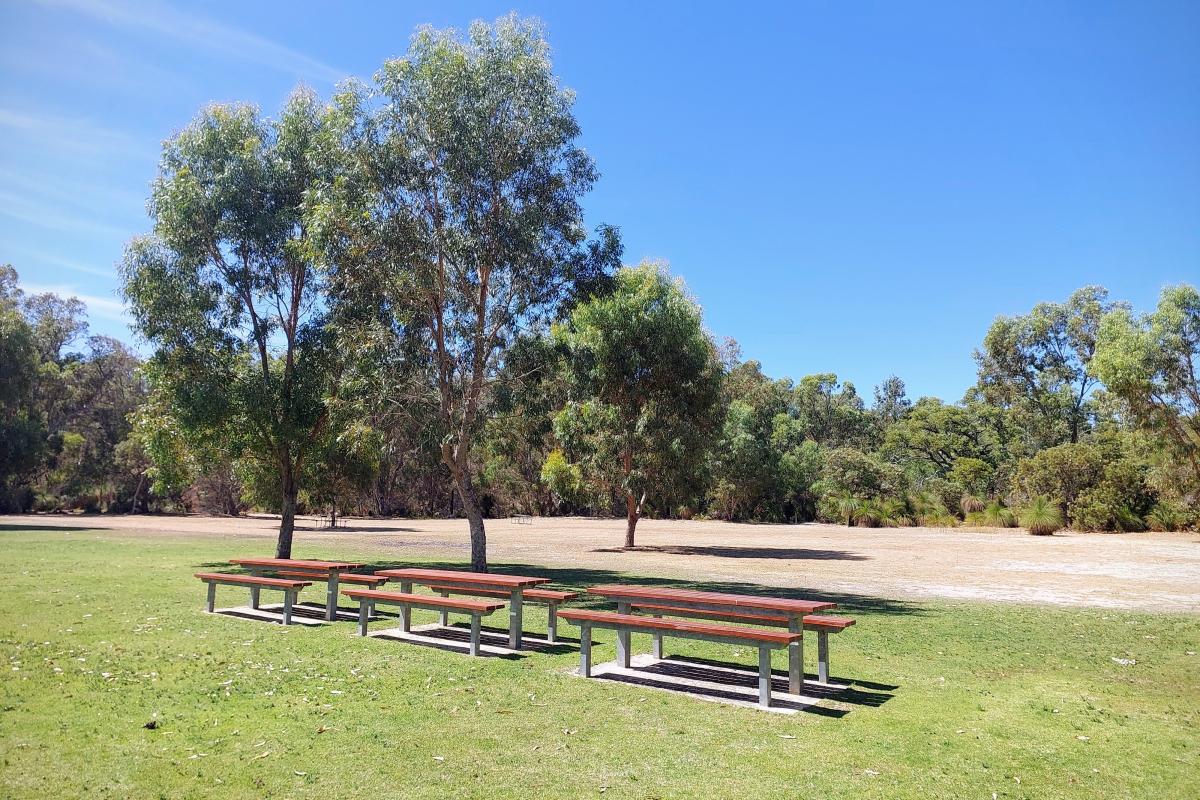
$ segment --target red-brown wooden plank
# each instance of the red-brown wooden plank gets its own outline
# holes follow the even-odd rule
[[[642,629],[661,630],[666,634],[673,631],[695,633],[700,635],[721,636],[786,645],[801,638],[803,634],[723,625],[717,625],[672,619],[658,619],[641,616],[579,609],[565,609],[558,612],[560,618],[569,620],[626,625]]]
[[[412,568],[380,570],[374,573],[397,581],[410,580],[414,582],[430,582],[492,584],[498,586],[522,587],[551,582],[548,578],[528,576],[519,576],[489,573],[480,573],[464,571]]]
[[[234,583],[248,585],[266,586],[282,588],[293,588],[310,586],[312,582],[295,580],[288,580],[255,576],[221,573],[195,573],[194,576],[202,580],[217,580],[228,583]]]
[[[602,585],[588,588],[589,593],[621,600],[654,600],[702,603],[740,608],[774,611],[796,614],[836,608],[836,603],[821,601],[798,600],[737,594],[709,592],[662,587],[653,587],[629,585]]]
[[[238,559],[231,559],[229,563],[253,567],[280,568],[292,568],[324,571],[350,569],[364,566],[360,563],[314,560],[265,558],[242,558]]]
[[[433,595],[367,590],[350,589],[340,592],[345,596],[361,600],[365,599],[369,600],[373,599],[389,601],[422,603],[431,606],[474,611],[489,613],[504,607],[505,603],[477,600],[468,600],[441,598]]]

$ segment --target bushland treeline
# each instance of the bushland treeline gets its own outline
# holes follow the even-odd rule
[[[149,205],[154,230],[130,242],[120,270],[136,329],[154,353],[142,363],[119,341],[87,336],[82,305],[69,298],[23,294],[11,266],[0,273],[0,352],[5,377],[0,395],[0,503],[7,510],[80,508],[116,512],[184,509],[231,514],[258,508],[282,513],[279,555],[289,554],[295,513],[466,517],[475,567],[486,568],[485,518],[513,514],[619,514],[627,519],[626,545],[632,545],[642,516],[777,521],[824,519],[855,525],[1024,525],[1032,531],[1173,529],[1196,524],[1200,490],[1199,294],[1192,286],[1167,287],[1155,311],[1141,316],[1096,285],[993,324],[976,352],[978,380],[958,402],[908,397],[900,377],[886,379],[868,398],[833,373],[771,379],[730,340],[715,342],[683,284],[658,263],[621,268],[620,232],[612,225],[584,228],[581,201],[599,174],[579,144],[572,95],[555,77],[539,25],[511,16],[469,32],[420,30],[405,57],[387,62],[369,83],[347,82],[328,102],[300,89],[274,118],[245,105],[211,106],[165,144]]]

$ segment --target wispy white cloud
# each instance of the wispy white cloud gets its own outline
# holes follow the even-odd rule
[[[25,146],[69,152],[80,155],[93,156],[130,155],[153,158],[157,156],[157,148],[145,141],[122,131],[112,129],[83,118],[61,117],[38,112],[0,107],[0,141],[12,148],[14,139],[21,139]]]
[[[347,77],[347,73],[279,43],[253,33],[228,26],[201,16],[153,2],[128,2],[120,0],[39,0],[43,5],[60,7],[128,29],[141,30],[179,41],[189,46],[248,61],[316,80],[334,83]]]
[[[23,284],[22,289],[28,294],[52,293],[68,298],[72,297],[77,298],[85,304],[88,308],[89,315],[116,322],[129,323],[132,319],[128,312],[124,303],[111,297],[105,297],[77,292],[72,284],[43,285],[39,284]]]
[[[0,191],[0,216],[6,216],[19,221],[45,228],[69,233],[116,238],[124,240],[136,232],[131,229],[103,222],[92,217],[75,213],[63,208],[31,202],[28,198]]]
[[[41,263],[60,267],[81,273],[115,280],[117,276],[116,270],[112,268],[107,268],[46,252],[42,250],[19,247],[11,248],[17,253]],[[19,272],[23,272],[22,264],[15,264]]]

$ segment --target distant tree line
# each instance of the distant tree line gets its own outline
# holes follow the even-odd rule
[[[0,502],[5,510],[202,511],[231,514],[260,508],[282,514],[278,554],[290,554],[295,514],[465,517],[476,568],[486,568],[485,519],[517,513],[618,515],[626,519],[626,546],[635,546],[637,522],[645,516],[783,522],[819,519],[861,526],[937,525],[1025,526],[1032,531],[1176,529],[1196,525],[1200,498],[1200,296],[1191,285],[1166,288],[1155,312],[1140,317],[1097,285],[993,323],[977,352],[978,380],[958,402],[908,398],[901,378],[888,378],[867,399],[833,373],[778,380],[704,329],[700,308],[662,264],[622,267],[619,232],[606,224],[586,235],[580,201],[597,178],[596,166],[579,146],[572,94],[557,83],[539,25],[510,16],[459,37],[452,31],[421,30],[406,57],[386,63],[371,84],[347,83],[328,103],[299,90],[274,119],[244,105],[212,106],[165,145],[150,203],[154,231],[129,245],[121,271],[136,330],[154,350],[143,364],[116,340],[87,336],[79,301],[21,292],[14,269],[0,273],[0,443]]]

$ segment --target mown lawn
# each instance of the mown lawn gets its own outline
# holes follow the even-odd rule
[[[1196,797],[1200,742],[1200,638],[1200,617],[989,604],[892,602],[866,597],[835,597],[860,623],[833,641],[834,675],[857,681],[846,702],[824,702],[818,711],[786,716],[717,704],[640,687],[574,677],[578,652],[535,653],[516,660],[478,659],[434,649],[357,637],[351,622],[318,628],[276,626],[202,613],[204,588],[191,574],[236,555],[263,554],[260,543],[235,538],[159,539],[107,531],[19,530],[0,528],[5,589],[0,594],[0,642],[6,662],[0,688],[0,796],[8,798],[93,797],[558,798],[600,796],[607,798],[913,798]],[[601,580],[654,580],[597,571],[540,570],[534,565],[496,565],[497,570],[541,571],[566,588]],[[754,664],[753,652],[676,640],[671,652]],[[317,550],[300,541],[296,557],[350,558],[394,565],[378,552]],[[527,614],[527,629],[544,631],[545,613],[535,607]],[[601,633],[597,661],[613,657],[612,635]],[[238,590],[220,589],[218,605],[241,602]],[[747,591],[746,584],[707,584],[703,587]],[[635,652],[648,652],[648,639],[635,639]]]

